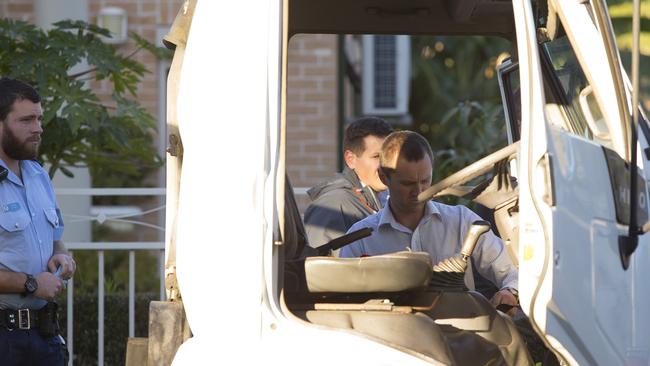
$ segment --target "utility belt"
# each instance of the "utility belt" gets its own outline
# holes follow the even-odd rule
[[[37,330],[42,337],[51,337],[59,334],[59,328],[57,312],[58,304],[54,302],[49,302],[42,308],[37,310],[31,309],[20,309],[16,310],[8,309],[0,309],[0,329],[4,328],[10,331],[17,330]]]

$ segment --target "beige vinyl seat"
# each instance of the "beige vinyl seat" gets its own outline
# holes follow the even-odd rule
[[[310,293],[353,293],[394,292],[407,291],[428,286],[432,272],[432,264],[429,254],[422,252],[398,252],[396,253],[371,257],[353,258],[318,257],[310,257],[305,260],[305,271],[307,287]]]
[[[532,363],[524,344],[512,321],[508,316],[496,311],[482,295],[462,289],[432,289],[430,285],[433,269],[429,254],[420,252],[399,252],[385,255],[358,258],[309,257],[304,260],[304,286],[308,294],[292,298],[288,305],[293,313],[304,320],[314,324],[357,332],[405,351],[451,365],[524,365]]]

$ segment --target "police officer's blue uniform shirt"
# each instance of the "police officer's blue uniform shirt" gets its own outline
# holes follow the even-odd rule
[[[25,160],[20,162],[21,168],[22,180],[10,170],[6,179],[0,182],[0,270],[6,270],[36,275],[47,270],[47,264],[53,253],[53,241],[61,239],[64,226],[49,176],[37,162]],[[30,296],[24,297],[19,294],[0,294],[0,308],[10,308],[14,309],[25,308],[38,309],[45,305],[47,301]],[[8,169],[4,161],[0,160],[0,165]]]

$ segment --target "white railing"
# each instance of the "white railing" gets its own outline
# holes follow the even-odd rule
[[[165,300],[164,275],[164,241],[158,242],[66,242],[66,246],[72,253],[76,250],[92,250],[97,252],[98,260],[98,352],[97,357],[98,365],[104,365],[104,310],[105,294],[104,290],[105,282],[104,251],[125,250],[129,252],[128,292],[129,330],[129,337],[135,337],[135,251],[139,250],[158,251],[160,287],[160,300]],[[108,223],[126,223],[134,225],[140,225],[164,232],[164,227],[135,219],[138,216],[164,210],[165,206],[161,206],[142,212],[108,215],[100,210],[95,215],[75,215],[63,213],[64,222],[86,222],[90,224],[94,221],[101,224]],[[163,188],[84,188],[80,189],[68,188],[56,189],[57,196],[164,196],[167,191]],[[73,317],[74,299],[74,279],[70,279],[67,288],[67,331],[68,349],[71,356],[69,366],[73,365],[74,345],[74,321]]]
[[[104,251],[125,250],[129,252],[128,298],[129,320],[129,337],[135,337],[135,251],[141,250],[154,251],[159,251],[160,300],[165,300],[164,273],[164,241],[158,242],[66,242],[66,246],[72,253],[76,250],[92,250],[97,252],[98,260],[98,352],[97,357],[98,365],[104,365],[104,318],[105,283]],[[65,222],[73,223],[77,222],[118,223],[125,223],[144,226],[164,232],[164,227],[146,222],[135,220],[135,217],[154,212],[165,210],[165,205],[142,212],[110,215],[99,210],[93,215],[76,215],[63,213]],[[165,188],[61,188],[56,190],[57,196],[165,196]],[[68,365],[73,366],[74,344],[74,321],[73,317],[74,299],[74,279],[70,279],[67,286],[67,331],[68,349],[71,356]],[[297,187],[293,189],[295,195],[305,195],[309,188],[303,187]]]

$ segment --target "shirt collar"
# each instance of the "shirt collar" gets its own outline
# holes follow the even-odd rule
[[[33,176],[41,174],[41,170],[34,167],[33,164],[29,164],[27,160],[21,160],[20,163],[21,170],[23,177],[28,176]],[[10,169],[8,167],[4,160],[0,159],[0,165],[8,170],[8,175],[6,179],[18,185],[23,186],[23,183],[14,172]]]
[[[425,211],[423,219],[428,218],[434,215],[440,217],[441,215],[440,211],[437,205],[434,201],[430,200],[426,203],[425,207]]]
[[[379,216],[379,220],[378,227],[380,227],[387,224],[394,227],[397,222],[394,218],[391,211],[389,206],[389,202],[387,202],[387,204],[378,212]]]
[[[31,164],[29,160],[22,160],[21,163],[21,169],[23,173],[23,174],[27,174],[31,176],[42,174],[43,170],[36,168],[36,164],[40,166],[40,164],[32,159]]]
[[[355,171],[351,169],[346,165],[342,172],[341,173],[342,176],[356,188],[362,188],[363,186],[358,176]]]
[[[389,206],[390,198],[389,200],[383,208],[379,212],[379,219],[378,228],[384,225],[389,225],[395,229],[401,230],[405,229],[409,230],[405,226],[396,221]],[[433,201],[429,200],[425,206],[425,211],[420,223],[428,221],[431,217],[436,216],[440,218],[441,214],[438,207]]]

